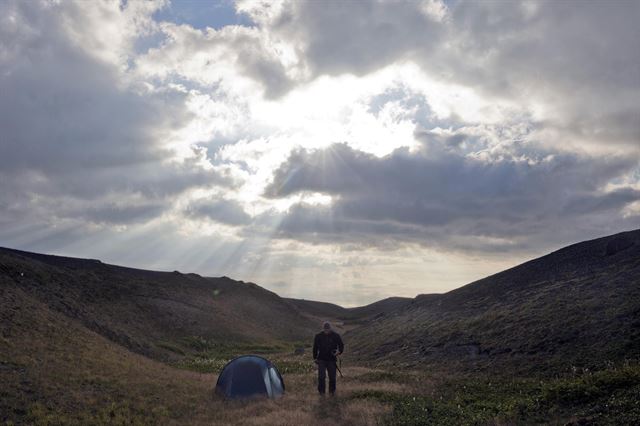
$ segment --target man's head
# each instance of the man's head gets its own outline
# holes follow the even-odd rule
[[[331,332],[331,325],[327,320],[323,325],[323,331],[326,335],[327,334]]]

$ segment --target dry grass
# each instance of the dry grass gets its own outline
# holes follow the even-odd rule
[[[22,299],[12,314],[11,328],[1,330],[2,342],[0,349],[0,378],[2,382],[0,410],[0,423],[24,423],[40,425],[61,424],[183,424],[204,425],[219,424],[230,425],[263,424],[286,425],[375,425],[390,408],[386,403],[350,398],[354,393],[364,389],[402,392],[401,385],[391,382],[362,383],[358,378],[374,370],[344,367],[345,379],[339,379],[338,396],[321,398],[316,392],[313,372],[284,375],[287,391],[284,397],[274,400],[259,400],[247,402],[228,402],[215,397],[213,391],[217,375],[179,369],[131,352],[95,333],[18,291],[10,296]],[[280,353],[268,355],[277,363],[312,363],[308,359]]]
[[[531,423],[561,423],[571,419],[593,418],[591,407],[603,400],[611,407],[610,412],[595,413],[604,424],[631,424],[640,417],[635,402],[640,395],[639,370],[620,370],[604,375],[546,384],[536,381],[496,384],[493,377],[488,382],[476,376],[465,378],[419,372],[373,369],[345,361],[344,378],[338,378],[338,395],[333,398],[316,395],[314,371],[284,374],[287,392],[281,399],[238,402],[220,400],[212,394],[217,375],[179,369],[133,353],[72,321],[35,303],[24,303],[13,315],[12,329],[1,329],[0,364],[0,423],[95,425],[136,425],[153,424],[176,425],[283,425],[472,424],[518,424],[524,421]],[[308,356],[296,357],[288,353],[270,353],[269,357],[277,363],[310,363]]]
[[[369,425],[376,424],[390,408],[386,403],[352,398],[353,393],[367,388],[394,392],[402,389],[394,382],[362,383],[357,378],[373,370],[345,367],[346,379],[339,379],[339,395],[334,398],[320,398],[315,389],[315,376],[308,354],[302,357],[286,353],[272,353],[267,355],[278,364],[289,367],[293,373],[284,373],[287,393],[278,400],[259,400],[247,402],[227,402],[214,397],[213,391],[217,375],[180,369],[131,352],[125,348],[86,328],[79,322],[57,312],[20,290],[4,288],[1,294],[5,309],[0,327],[0,380],[3,385],[0,390],[0,424],[23,423],[40,425],[59,424],[186,424],[203,425],[220,424],[231,425],[260,424],[295,425]]]
[[[393,392],[403,392],[402,386],[396,383],[386,382],[376,383],[371,386],[358,382],[357,376],[351,376],[350,368],[344,370],[346,377],[342,379],[338,378],[338,393],[336,397],[320,397],[315,390],[315,378],[313,374],[294,374],[285,376],[287,391],[283,397],[275,400],[260,400],[245,402],[232,402],[211,398],[209,404],[216,417],[210,417],[211,410],[206,410],[191,421],[196,424],[261,425],[374,425],[379,424],[384,415],[390,412],[391,406],[372,400],[363,400],[353,399],[354,392],[366,389]],[[211,376],[211,383],[215,383],[215,376]]]

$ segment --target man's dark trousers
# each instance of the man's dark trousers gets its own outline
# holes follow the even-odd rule
[[[320,394],[325,394],[326,385],[325,383],[326,373],[328,373],[329,379],[329,392],[334,395],[336,388],[336,362],[334,361],[318,360],[318,390]]]

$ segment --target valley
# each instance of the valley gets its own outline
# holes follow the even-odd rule
[[[640,231],[634,231],[580,243],[444,294],[388,299],[363,307],[347,309],[327,303],[283,298],[252,283],[175,272],[154,272],[108,265],[96,260],[72,259],[0,248],[0,422],[7,424],[330,424],[358,425],[381,424],[636,424],[640,419]],[[282,399],[245,402],[222,401],[213,394],[217,373],[231,358],[248,352],[271,358],[283,376],[287,391]],[[332,320],[343,335],[346,347],[337,398],[319,398],[315,391],[315,372],[310,353],[311,338],[325,318]]]

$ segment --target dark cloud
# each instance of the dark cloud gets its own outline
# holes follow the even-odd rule
[[[120,205],[113,203],[98,207],[92,207],[84,208],[72,216],[79,217],[91,222],[99,224],[129,224],[145,222],[158,216],[167,208],[166,203],[152,203],[140,205]]]
[[[241,40],[237,40],[232,44],[231,49],[238,52],[238,63],[242,71],[248,76],[261,83],[264,89],[264,96],[268,99],[275,99],[280,97],[288,92],[295,86],[295,82],[287,76],[286,69],[281,62],[277,59],[268,55],[263,47],[259,44],[258,39],[252,39],[248,37]]]
[[[382,158],[355,150],[344,144],[337,144],[323,150],[302,150],[295,152],[277,171],[265,194],[270,197],[282,197],[301,192],[319,192],[336,197],[331,207],[296,206],[280,221],[279,232],[289,237],[317,235],[322,239],[368,241],[384,237],[433,245],[457,245],[456,238],[486,238],[486,246],[510,246],[509,240],[546,236],[552,240],[557,229],[567,225],[571,230],[579,227],[570,224],[579,217],[583,224],[578,233],[591,226],[591,234],[613,226],[623,227],[639,223],[637,217],[624,218],[620,210],[640,198],[640,191],[628,188],[607,192],[604,186],[638,166],[638,158],[622,157],[604,158],[540,150],[525,144],[514,144],[489,158],[466,155],[457,148],[457,143],[452,145],[426,135],[422,136],[424,144],[419,150],[399,149]]]
[[[0,125],[3,129],[0,147],[0,165],[3,170],[33,169],[45,172],[54,172],[137,163],[162,159],[164,153],[157,147],[157,132],[168,132],[178,127],[187,117],[180,111],[184,96],[170,93],[143,96],[123,87],[117,68],[93,57],[69,37],[62,8],[55,5],[46,8],[35,2],[2,3],[4,19],[0,22],[1,45],[3,54],[0,58],[2,101],[0,105]]]
[[[185,213],[189,216],[199,218],[205,218],[213,221],[236,226],[250,224],[251,218],[244,210],[240,204],[232,200],[216,199],[204,199],[191,203],[187,208]]]
[[[427,50],[436,46],[440,41],[442,34],[441,25],[435,18],[422,11],[420,2],[373,2],[367,1],[335,2],[329,7],[321,2],[306,2],[292,1],[285,7],[280,18],[273,23],[269,30],[287,39],[299,42],[305,62],[315,75],[353,73],[359,75],[365,74],[398,60],[411,59],[416,50]]]
[[[564,213],[577,216],[588,215],[598,212],[612,211],[615,215],[615,213],[629,204],[640,200],[640,191],[630,188],[617,189],[604,194],[597,194],[577,195],[568,200],[564,208]]]
[[[441,53],[441,59],[450,66],[452,78],[486,91],[524,101],[544,101],[555,124],[569,128],[580,138],[603,144],[617,143],[636,144],[640,141],[640,53],[636,42],[640,37],[640,3],[595,1],[577,7],[569,2],[541,2],[526,3],[458,2],[451,10],[451,36],[458,39],[457,48]]]
[[[216,31],[142,19],[149,28],[136,36],[137,27],[110,25],[114,10],[85,14],[84,4],[4,1],[0,7],[0,238],[34,250],[60,247],[84,240],[87,247],[97,240],[129,243],[126,236],[109,230],[140,223],[135,240],[148,264],[174,248],[224,270],[239,267],[251,253],[257,264],[273,237],[336,244],[356,250],[363,244],[392,249],[408,243],[459,250],[535,250],[639,226],[637,172],[640,141],[640,2],[591,2],[579,6],[555,2],[449,2],[447,14],[438,15],[438,2],[287,2],[275,19],[255,19],[254,27],[220,26]],[[332,195],[331,205],[296,204],[283,214],[273,210],[253,218],[225,190],[241,188],[233,176],[261,179],[272,171],[246,163],[254,140],[296,139],[295,123],[285,130],[252,116],[253,90],[272,101],[322,76],[365,75],[402,62],[415,63],[437,87],[431,91],[411,82],[390,82],[372,90],[367,112],[382,120],[390,108],[399,110],[393,120],[416,124],[417,149],[400,148],[381,158],[349,146],[350,141],[321,150],[297,150],[279,167],[265,193],[267,203],[301,193],[317,192]],[[213,264],[209,237],[202,237],[196,246],[158,216],[183,213],[182,220],[205,219],[234,226],[243,241],[235,247],[219,243],[224,254]],[[238,124],[233,132],[196,123],[197,143],[213,149],[182,150],[180,160],[168,147],[191,120],[190,87],[213,103],[202,107],[203,117],[227,117],[205,109],[226,106]],[[484,111],[456,117],[458,88],[469,89],[487,106],[495,102],[499,122],[483,123]],[[219,197],[189,203],[189,189],[214,187]],[[212,151],[242,139],[248,148],[225,158]],[[298,254],[282,264],[289,268],[304,255]],[[349,134],[352,117],[344,118],[345,134]],[[125,52],[128,43],[146,53]],[[188,206],[176,213],[177,197]],[[271,157],[273,144],[259,154]],[[117,9],[128,14],[131,1]]]
[[[127,84],[120,68],[94,56],[70,37],[67,10],[60,5],[52,4],[46,7],[37,2],[5,2],[0,5],[0,126],[0,188],[9,207],[3,210],[3,216],[50,220],[72,217],[98,223],[116,224],[149,220],[171,205],[171,197],[189,188],[200,186],[232,185],[231,179],[220,172],[202,167],[198,161],[204,154],[196,152],[193,157],[180,161],[170,161],[172,154],[163,147],[169,135],[186,124],[191,118],[184,107],[185,95],[172,90],[149,91]],[[134,202],[129,207],[122,202]]]

